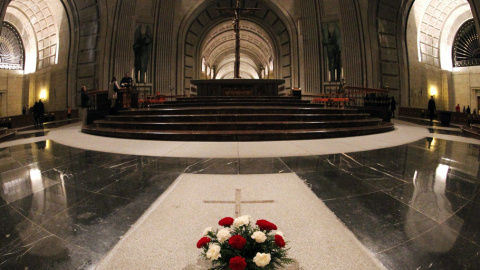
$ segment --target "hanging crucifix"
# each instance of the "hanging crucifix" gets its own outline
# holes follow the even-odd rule
[[[242,14],[248,13],[259,9],[257,8],[241,8],[241,3],[240,5],[241,0],[237,0],[236,3],[236,7],[234,8],[219,8],[219,10],[223,10],[232,12],[234,15],[233,24],[235,36],[235,53],[234,74],[234,78],[241,78],[240,75],[240,18]]]

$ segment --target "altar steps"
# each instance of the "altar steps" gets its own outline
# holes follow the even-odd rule
[[[475,138],[476,139],[480,139],[480,125],[474,124],[473,124],[469,126],[471,127],[465,126],[461,127],[462,134],[467,137]]]
[[[257,121],[260,119],[263,121],[302,121],[306,122],[321,121],[325,121],[329,120],[333,121],[342,120],[359,120],[368,119],[371,115],[362,113],[355,114],[350,114],[201,114],[193,115],[189,114],[179,115],[163,115],[159,114],[145,115],[110,115],[105,118],[109,121],[146,122],[170,123],[171,122],[211,122],[215,121],[220,122],[226,122]]]
[[[393,129],[393,124],[387,123],[377,126],[357,127],[339,128],[287,130],[229,130],[201,131],[191,130],[187,131],[177,130],[166,131],[150,130],[132,130],[109,128],[88,126],[81,129],[84,133],[103,136],[120,138],[152,140],[198,141],[264,141],[287,140],[314,139],[368,135],[390,131]]]
[[[81,128],[84,133],[111,137],[135,139],[186,141],[256,141],[279,140],[314,139],[355,136],[379,133],[389,131],[394,129],[393,125],[351,108],[326,108],[322,105],[310,103],[296,98],[280,97],[198,97],[196,98],[183,98],[175,101],[140,109],[121,110],[116,115],[109,115],[103,120],[96,120],[94,124]]]
[[[270,121],[242,122],[227,122],[223,121],[219,122],[142,122],[115,121],[101,120],[95,122],[96,127],[100,127],[118,129],[141,130],[157,130],[162,131],[177,130],[186,131],[190,130],[203,131],[250,130],[285,130],[329,128],[359,127],[366,126],[377,126],[381,123],[381,119],[364,119],[362,120],[343,120],[316,122],[296,121],[286,121],[282,122],[276,121],[268,122]]]
[[[307,100],[301,100],[297,98],[292,98],[278,97],[273,99],[265,98],[228,98],[215,97],[211,98],[180,98],[175,101],[170,101],[167,103],[174,104],[180,104],[197,103],[195,104],[204,103],[202,104],[211,103],[222,103],[224,104],[229,103],[233,103],[237,102],[242,103],[246,102],[253,103],[276,103],[274,104],[283,103],[308,104],[311,102]]]
[[[228,101],[283,101],[281,102],[290,101],[303,102],[306,100],[302,100],[297,97],[272,96],[216,96],[192,96],[190,97],[180,97],[175,100],[178,102],[188,102],[211,101],[215,100]]]
[[[251,106],[275,106],[279,107],[294,106],[298,106],[300,105],[312,108],[323,108],[324,106],[320,104],[312,104],[308,102],[280,102],[282,101],[274,102],[270,102],[254,101],[250,102],[232,101],[217,101],[215,102],[202,102],[200,107],[223,106],[234,106],[238,107]],[[154,105],[150,105],[149,108],[153,109],[157,108],[174,107],[199,107],[199,104],[194,102],[167,102],[163,104]]]
[[[318,106],[300,105],[290,107],[274,106],[193,106],[189,107],[179,106],[175,106],[167,104],[163,107],[159,107],[144,109],[135,109],[123,111],[120,113],[123,115],[181,115],[214,114],[231,114],[235,115],[240,114],[354,114],[358,111],[354,109],[327,109]]]
[[[16,131],[12,131],[7,128],[0,128],[0,142],[4,142],[9,140],[15,137],[16,135]]]

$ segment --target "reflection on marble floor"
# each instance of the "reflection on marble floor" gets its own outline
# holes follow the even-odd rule
[[[214,174],[257,174],[295,172],[310,186],[313,191],[388,269],[477,269],[480,264],[480,196],[480,159],[479,146],[464,143],[428,138],[408,145],[370,151],[306,157],[234,159],[196,159],[136,156],[105,153],[72,148],[48,141],[4,148],[0,150],[0,269],[91,269],[103,258],[155,200],[166,190],[181,173]]]
[[[479,146],[428,138],[408,145],[371,151],[313,157],[282,158],[287,165],[311,186],[313,190],[366,247],[370,249],[388,269],[477,269],[480,264],[480,218],[478,214],[480,210],[480,162]]]

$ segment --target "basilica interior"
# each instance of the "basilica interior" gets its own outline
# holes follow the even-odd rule
[[[480,0],[131,0],[6,0],[0,2],[0,198],[0,269],[211,269],[211,262],[203,259],[195,245],[205,229],[227,216],[235,217],[235,203],[243,216],[274,221],[283,232],[294,263],[279,269],[477,269],[480,264],[480,181],[480,42]],[[117,77],[124,94],[109,106],[112,77]],[[200,89],[202,83],[217,85],[223,82],[235,82],[221,88]],[[240,189],[243,201],[222,204],[208,202],[233,200]],[[82,105],[82,86],[89,97],[89,108]],[[273,92],[257,85],[274,81]],[[39,100],[44,105],[41,119],[36,116]],[[119,79],[130,76],[133,82],[126,87]],[[429,120],[430,99],[437,107]],[[265,200],[269,203],[245,203]]]

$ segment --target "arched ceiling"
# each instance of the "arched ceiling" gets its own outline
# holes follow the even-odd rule
[[[274,55],[273,42],[270,37],[264,29],[256,23],[246,20],[242,20],[240,24],[240,72],[247,78],[259,78],[262,68],[268,64],[270,60],[274,59]],[[231,21],[225,21],[213,27],[206,35],[201,47],[201,54],[207,66],[214,67],[218,75],[214,77],[218,79],[229,78],[233,78],[233,72],[235,57],[235,36]]]
[[[41,68],[56,64],[58,47],[58,29],[56,25],[54,15],[46,0],[12,0],[7,9],[7,13],[10,13],[9,9],[17,10],[27,18],[35,33],[35,38],[37,42],[38,56],[38,68]],[[15,11],[11,11],[12,14],[15,14]]]
[[[420,61],[437,67],[441,67],[441,56],[440,51],[442,35],[446,35],[443,32],[451,29],[446,28],[448,20],[452,21],[451,17],[457,17],[465,12],[470,12],[470,6],[467,0],[432,0],[426,3],[418,0],[414,4],[413,9],[422,9],[423,13],[421,18],[418,36],[419,48],[419,55]]]

